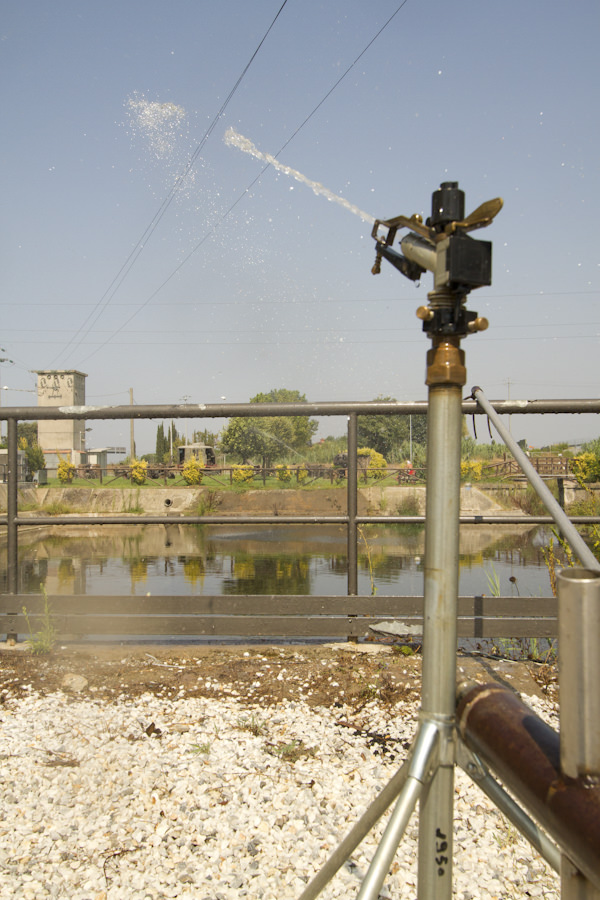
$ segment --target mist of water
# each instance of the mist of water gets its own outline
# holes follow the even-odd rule
[[[135,93],[126,101],[126,108],[129,115],[130,127],[133,133],[144,137],[156,159],[163,160],[171,158],[184,129],[186,114],[184,108],[170,102],[164,103],[149,101],[142,95]]]
[[[332,202],[336,203],[359,217],[364,221],[373,224],[375,220],[373,216],[365,212],[344,198],[334,193],[319,183],[311,180],[298,171],[282,164],[272,155],[261,151],[247,138],[236,132],[233,128],[229,128],[224,137],[225,143],[253,156],[258,159],[268,163],[279,172],[291,177],[310,188],[318,196],[322,196]]]

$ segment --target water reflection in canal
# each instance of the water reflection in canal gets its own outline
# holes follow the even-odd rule
[[[50,594],[130,595],[261,594],[337,595],[346,593],[346,529],[334,526],[196,526],[175,524],[167,526],[99,527],[77,530],[56,527],[42,538],[24,529],[20,537],[20,592],[37,592],[43,583]],[[493,594],[497,587],[502,595],[550,596],[550,582],[542,551],[552,534],[540,528],[517,530],[511,526],[484,526],[462,526],[460,553],[460,593],[464,595]],[[406,533],[407,526],[373,526],[363,531],[359,544],[359,594],[401,595],[423,595],[424,532]],[[6,556],[4,552],[0,577],[6,590]]]

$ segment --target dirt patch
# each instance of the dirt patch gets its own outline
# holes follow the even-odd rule
[[[347,704],[357,711],[371,701],[391,706],[401,699],[418,700],[420,695],[422,659],[420,655],[404,656],[389,645],[334,644],[314,646],[265,646],[257,647],[121,645],[99,646],[71,645],[37,657],[27,649],[4,646],[0,651],[0,702],[37,692],[43,695],[60,690],[75,696],[101,700],[133,698],[148,692],[171,700],[176,697],[231,697],[249,705],[270,705],[285,700],[303,701],[313,707]],[[553,696],[556,690],[556,672],[552,667],[459,656],[458,661],[458,679],[481,682],[500,681],[520,693]]]

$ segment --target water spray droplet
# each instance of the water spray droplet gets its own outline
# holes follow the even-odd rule
[[[319,183],[311,180],[297,171],[287,166],[282,165],[276,158],[271,155],[258,150],[254,144],[247,138],[236,132],[233,128],[229,128],[225,134],[224,139],[225,143],[268,163],[279,172],[292,177],[311,188],[316,195],[323,196],[345,208],[365,221],[371,223],[375,221],[374,217],[364,212],[341,196],[335,194]]]

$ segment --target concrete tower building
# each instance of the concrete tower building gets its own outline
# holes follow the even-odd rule
[[[85,420],[38,420],[38,442],[45,454],[47,468],[53,469],[58,466],[59,456],[78,464],[85,449]],[[74,370],[43,370],[36,372],[38,379],[37,388],[38,406],[43,407],[57,406],[62,407],[85,406],[85,381],[87,374]]]

